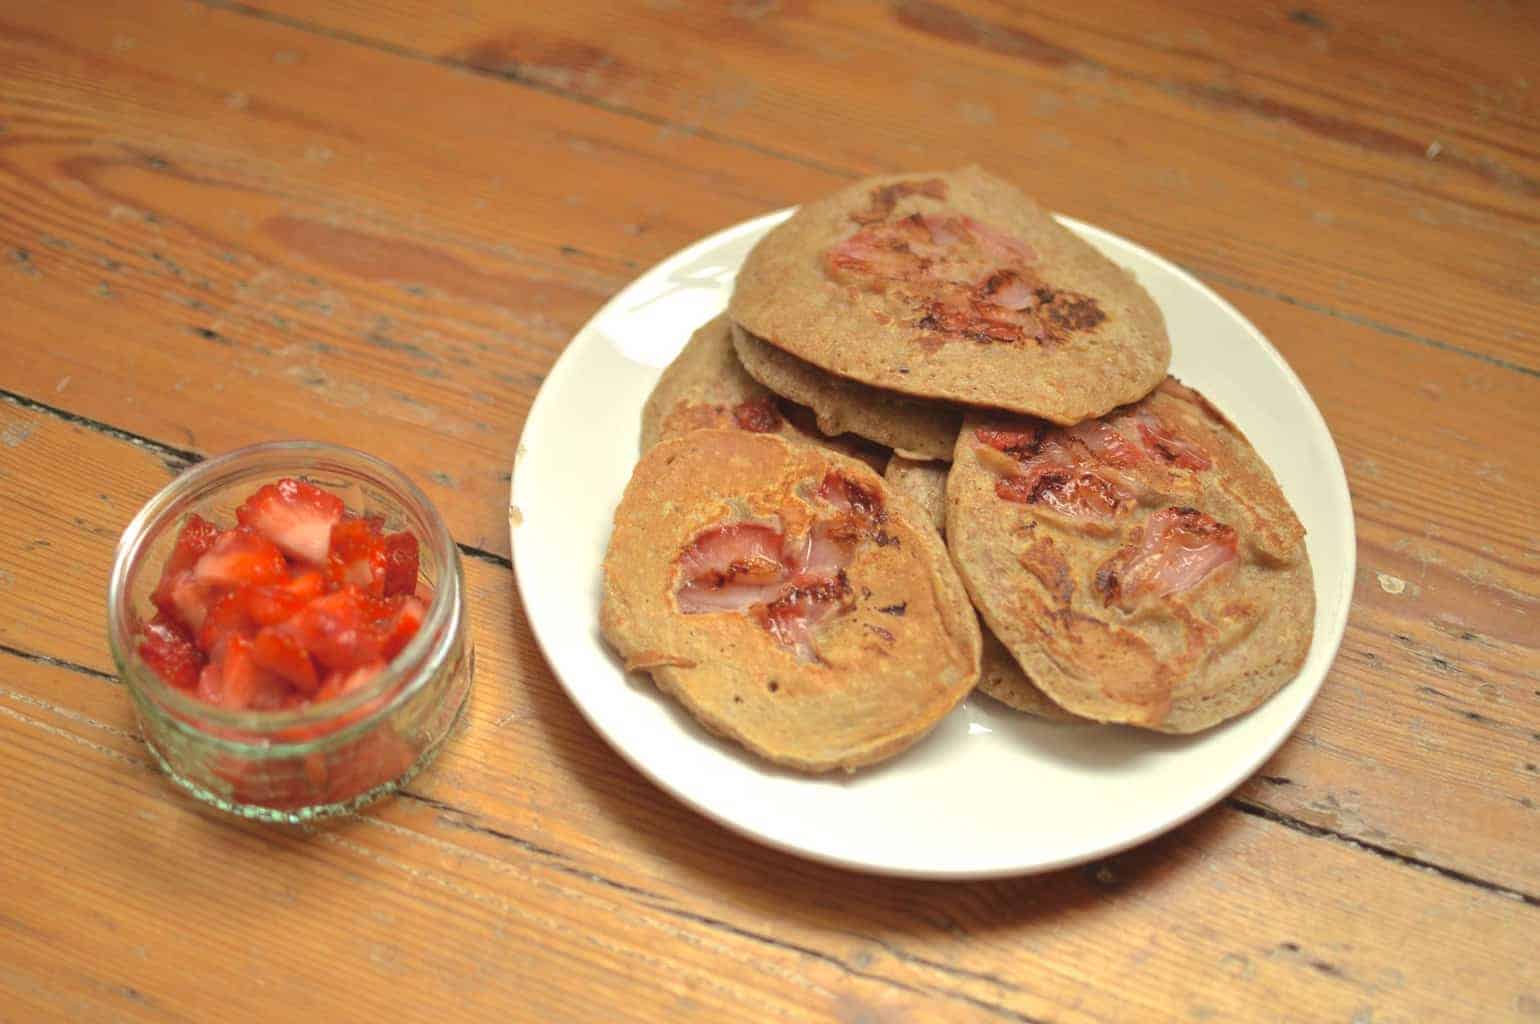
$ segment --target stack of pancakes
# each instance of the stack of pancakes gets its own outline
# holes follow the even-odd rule
[[[1206,398],[1168,376],[1170,345],[1159,309],[1135,280],[1010,186],[973,167],[956,172],[871,178],[803,208],[756,245],[739,274],[727,314],[701,327],[661,378],[643,413],[643,458],[621,504],[606,565],[602,632],[632,667],[648,671],[707,725],[770,759],[809,771],[856,767],[894,754],[926,731],[975,686],[1013,708],[1048,719],[1120,723],[1168,732],[1195,732],[1253,708],[1296,674],[1310,646],[1315,600],[1303,529],[1268,469],[1235,426]]]

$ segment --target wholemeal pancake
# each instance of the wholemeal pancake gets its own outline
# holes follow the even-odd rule
[[[742,367],[749,375],[776,394],[813,410],[819,430],[828,436],[852,433],[879,443],[913,459],[951,460],[963,414],[959,407],[887,391],[836,376],[755,337],[734,324],[733,343]]]
[[[980,641],[976,617],[942,543],[919,509],[864,464],[822,448],[735,429],[706,429],[662,440],[643,455],[621,500],[604,566],[600,632],[631,669],[646,671],[706,726],[774,762],[808,772],[855,768],[892,756],[926,733],[971,690],[979,674]]]
[[[1029,418],[977,415],[966,420],[948,479],[947,541],[977,609],[1032,680],[1062,708],[1088,718],[1182,733],[1201,730],[1252,708],[1294,677],[1308,652],[1313,628],[1315,592],[1302,527],[1266,466],[1235,427],[1200,395],[1170,378],[1145,400],[1066,430]]]
[[[1080,719],[1061,708],[1033,684],[986,624],[981,623],[981,672],[977,689],[1011,707],[1037,717],[1057,721],[1076,721]],[[888,463],[884,477],[895,491],[908,494],[925,513],[937,530],[944,535],[945,531],[947,464],[933,461],[915,461],[896,455]]]
[[[722,314],[697,329],[671,364],[665,368],[642,410],[641,447],[644,452],[663,438],[705,428],[735,428],[751,432],[776,434],[794,441],[824,445],[880,469],[889,454],[878,445],[855,435],[827,436],[815,426],[813,412],[777,396],[746,373],[734,353],[729,320]]]
[[[945,174],[906,174],[867,179],[804,207],[754,246],[736,280],[728,315],[749,333],[828,372],[885,390],[977,406],[1000,408],[1070,425],[1140,399],[1163,379],[1171,350],[1159,309],[1129,273],[1107,259],[1010,185],[972,167]]]

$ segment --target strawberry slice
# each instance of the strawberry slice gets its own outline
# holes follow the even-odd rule
[[[204,666],[204,658],[188,636],[172,621],[159,614],[142,626],[138,652],[143,662],[167,683],[180,689],[193,690],[197,688],[200,673]]]
[[[422,600],[413,595],[397,598],[399,605],[381,631],[381,652],[386,659],[394,658],[414,636],[422,624],[427,607]]]
[[[224,645],[231,636],[251,636],[258,627],[250,611],[252,587],[239,587],[225,593],[210,606],[196,634],[199,646],[213,657],[218,658],[224,650]]]
[[[251,649],[251,659],[258,667],[282,677],[304,694],[313,693],[320,684],[313,662],[292,632],[270,626],[259,631],[253,639]]]
[[[272,710],[281,708],[291,689],[281,677],[260,667],[252,656],[253,642],[245,636],[231,636],[228,641],[220,667],[223,693],[221,702],[224,706],[235,709]]]
[[[335,670],[350,670],[377,659],[380,653],[380,639],[367,603],[368,595],[353,587],[346,587],[341,590],[315,599],[290,624],[302,646],[324,667]]]
[[[387,596],[411,594],[416,587],[419,569],[419,544],[417,538],[410,532],[404,531],[390,534],[384,538],[385,568],[383,583],[383,593]]]
[[[163,568],[161,577],[151,595],[151,600],[160,612],[188,627],[196,629],[201,623],[202,611],[206,606],[204,595],[195,593],[188,586],[193,568],[201,556],[212,547],[220,532],[216,526],[194,513],[188,515],[174,544],[172,551]]]
[[[191,569],[163,578],[150,597],[160,616],[175,623],[188,632],[194,633],[201,627],[211,604],[218,594],[218,588],[198,583]]]
[[[390,571],[390,558],[382,531],[382,522],[376,518],[347,517],[332,527],[328,561],[328,574],[336,588],[352,585],[374,596],[383,596]]]
[[[215,526],[195,513],[191,513],[186,519],[164,568],[163,579],[193,568],[199,558],[211,548],[221,531]]]
[[[275,583],[283,581],[287,575],[287,566],[282,553],[271,541],[248,527],[236,527],[220,535],[210,550],[199,558],[193,571],[194,578],[198,583],[226,586]]]
[[[291,557],[316,564],[326,563],[333,524],[342,519],[345,509],[340,498],[310,484],[290,478],[284,478],[261,488],[236,509],[237,521],[254,529]]]
[[[326,588],[324,576],[318,572],[306,572],[285,583],[246,588],[249,595],[248,611],[252,619],[261,626],[269,626],[285,621],[297,614],[312,600],[324,593]]]

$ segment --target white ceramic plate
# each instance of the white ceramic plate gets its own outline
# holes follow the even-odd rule
[[[1163,832],[1204,810],[1251,775],[1292,731],[1322,684],[1345,629],[1355,565],[1354,529],[1346,480],[1330,434],[1303,385],[1263,335],[1226,302],[1172,263],[1105,231],[1064,218],[1064,224],[1136,274],[1164,311],[1174,346],[1173,372],[1208,396],[1239,425],[1270,466],[1306,526],[1318,596],[1314,643],[1301,675],[1255,712],[1195,737],[1168,737],[1127,728],[1042,724],[975,694],[918,744],[886,763],[848,777],[808,778],[777,769],[708,734],[644,676],[627,677],[597,633],[601,565],[616,505],[638,456],[640,410],[659,374],[696,327],[724,308],[736,270],[755,241],[790,213],[783,210],[716,233],[662,262],[616,296],[578,333],[551,371],[530,412],[514,463],[510,517],[516,578],[536,637],[558,678],[597,732],[649,778],[679,799],[732,829],[787,851],[858,869],[904,876],[978,878],[1048,870],[1116,852]]]

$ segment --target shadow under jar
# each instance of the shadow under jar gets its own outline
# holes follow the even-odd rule
[[[459,720],[469,696],[474,658],[464,606],[464,583],[458,551],[437,511],[410,479],[383,461],[349,448],[315,442],[283,441],[242,448],[192,467],[155,495],[134,518],[119,543],[108,589],[108,632],[115,664],[133,699],[145,741],[171,779],[201,801],[233,814],[269,822],[296,823],[350,812],[399,789],[430,761]],[[163,680],[138,654],[140,627],[156,612],[150,597],[185,520],[194,513],[217,524],[234,524],[236,508],[257,489],[285,476],[312,484],[340,497],[351,514],[380,517],[387,531],[409,530],[419,541],[419,583],[433,590],[417,633],[380,673],[357,689],[330,700],[288,710],[234,710],[209,704]]]

